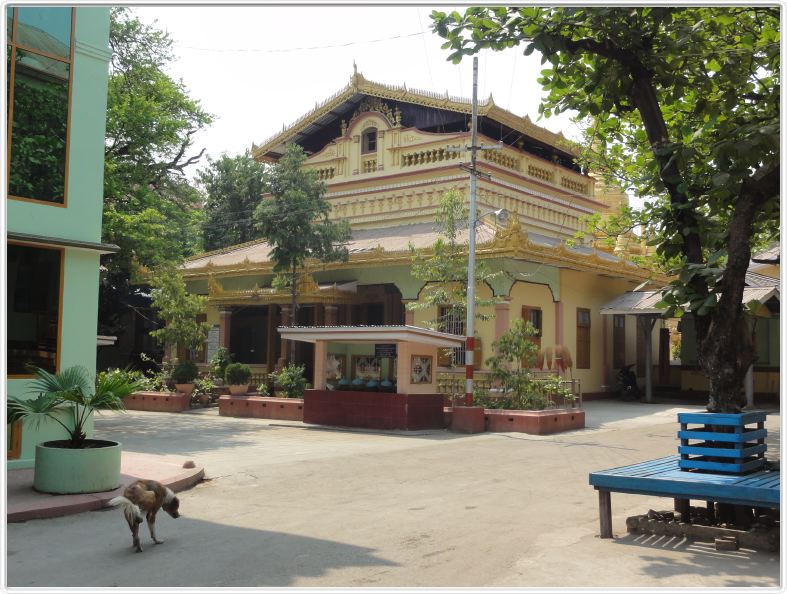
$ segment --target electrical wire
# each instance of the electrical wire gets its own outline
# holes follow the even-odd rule
[[[261,48],[205,48],[179,45],[180,48],[189,50],[221,53],[232,52],[247,53],[284,53],[300,51],[308,51],[328,49],[348,47],[358,45],[382,42],[419,36],[424,36],[424,31],[411,33],[402,34],[385,38],[381,38],[369,40],[354,41],[338,44],[319,46],[288,48],[265,49]]]

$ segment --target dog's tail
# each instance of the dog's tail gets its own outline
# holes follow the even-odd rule
[[[129,525],[132,526],[134,522],[140,523],[145,519],[138,505],[135,504],[127,498],[123,496],[117,496],[109,501],[107,505],[114,506],[120,506]]]

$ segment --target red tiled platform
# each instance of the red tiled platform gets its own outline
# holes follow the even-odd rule
[[[297,398],[279,398],[243,395],[239,396],[224,395],[219,397],[219,412],[220,416],[248,417],[295,421],[303,421],[304,400]]]
[[[445,425],[453,431],[468,433],[477,433],[485,431],[498,432],[521,432],[531,434],[543,435],[584,428],[585,424],[585,411],[581,409],[557,409],[538,411],[483,409],[479,407],[446,407],[444,411]]]
[[[125,397],[123,401],[126,409],[131,410],[162,412],[180,412],[190,409],[190,396],[177,392],[170,393],[166,392],[138,392]]]
[[[534,411],[508,410],[502,410],[486,409],[484,414],[486,430],[494,432],[521,432],[540,435],[556,433],[585,427],[585,411],[580,409],[561,409]]]
[[[100,493],[65,495],[52,495],[33,491],[33,469],[7,470],[7,519],[8,523],[68,515],[99,509],[106,507],[108,501],[114,497],[121,494],[126,485],[139,478],[156,480],[177,492],[187,489],[201,482],[204,476],[204,467],[197,465],[192,468],[183,468],[188,459],[181,456],[170,456],[123,452],[121,458],[121,486],[117,489]]]
[[[440,429],[444,427],[443,404],[443,394],[406,394],[375,392],[312,390],[307,390],[304,396],[304,411],[303,422],[311,424],[393,430],[407,430]]]

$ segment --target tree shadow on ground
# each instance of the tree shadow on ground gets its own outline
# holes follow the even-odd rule
[[[218,446],[225,447],[234,447],[255,444],[254,439],[260,432],[272,430],[268,425],[243,422],[247,419],[233,419],[241,422],[233,423],[230,428],[223,422],[225,418],[207,419],[202,416],[172,413],[150,413],[135,411],[133,413],[113,414],[104,414],[95,417],[95,437],[101,439],[109,439],[121,442],[125,451],[130,451],[155,454],[180,454],[184,452],[196,453],[215,450]]]
[[[655,579],[670,578],[686,574],[693,575],[699,573],[721,577],[727,577],[729,581],[725,586],[754,586],[769,587],[778,586],[779,552],[763,552],[743,548],[736,551],[716,551],[714,543],[692,540],[682,537],[634,534],[627,534],[614,540],[615,545],[637,547],[642,550],[639,557],[645,564],[641,571]],[[667,558],[647,554],[647,549],[678,551],[684,555],[683,559]],[[762,580],[755,583],[749,580],[745,582],[736,578],[741,575],[758,576]]]
[[[9,587],[282,587],[297,585],[304,578],[309,585],[319,586],[319,579],[334,570],[352,567],[364,568],[345,586],[367,585],[370,575],[399,565],[376,555],[374,549],[336,541],[204,521],[182,516],[176,521],[161,513],[156,525],[157,535],[164,543],[156,546],[151,540],[145,523],[140,528],[143,551],[137,554],[132,549],[130,532],[121,514],[115,508],[77,515],[81,521],[74,522],[75,516],[12,525],[8,531],[7,573]],[[244,524],[244,517],[231,517],[228,522]]]

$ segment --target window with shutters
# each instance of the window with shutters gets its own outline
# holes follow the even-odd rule
[[[577,321],[576,336],[577,346],[576,344],[577,359],[576,363],[577,369],[590,369],[590,340],[591,318],[589,309],[581,308],[577,308]]]
[[[613,315],[613,366],[616,368],[621,368],[626,364],[625,357],[626,356],[625,349],[625,315]]]

